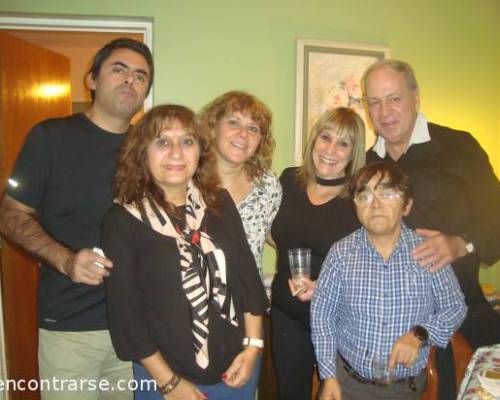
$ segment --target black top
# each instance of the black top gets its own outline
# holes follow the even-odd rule
[[[175,239],[160,234],[133,216],[121,206],[115,204],[103,220],[103,248],[105,253],[114,263],[113,271],[106,281],[109,327],[114,346],[119,357],[125,360],[139,360],[160,351],[171,368],[181,376],[197,384],[213,384],[221,381],[221,374],[227,369],[234,358],[242,349],[242,340],[244,336],[244,312],[260,315],[264,314],[267,305],[265,292],[244,232],[241,220],[234,204],[226,191],[220,191],[221,206],[220,217],[211,212],[206,213],[202,225],[218,247],[224,251],[226,261],[227,281],[234,303],[239,326],[235,327],[221,317],[209,302],[209,334],[208,343],[210,359],[209,365],[204,371],[196,364],[194,344],[192,339],[189,303],[181,285],[180,257]]]
[[[498,342],[500,338],[500,318],[493,311],[485,299],[479,284],[479,262],[490,264],[500,259],[500,184],[492,169],[486,154],[475,139],[468,133],[429,123],[428,125],[431,141],[410,146],[396,163],[409,175],[414,193],[414,203],[410,214],[403,219],[412,229],[421,228],[433,229],[452,235],[466,234],[474,244],[476,252],[454,262],[452,266],[457,277],[469,308],[468,314],[461,331],[475,347]],[[372,149],[367,152],[367,163],[381,159]],[[385,159],[393,162],[387,152]]]
[[[125,136],[105,131],[94,124],[82,113],[64,118],[47,120],[34,127],[27,137],[11,177],[19,183],[18,187],[7,186],[7,193],[16,200],[36,210],[41,225],[54,239],[74,250],[85,248],[100,247],[100,224],[105,213],[112,204],[112,182],[115,172],[117,157]],[[82,331],[106,329],[105,302],[104,285],[92,286],[74,283],[65,275],[42,263],[40,279],[39,302],[39,323],[41,328],[52,330],[69,331]]]
[[[291,317],[301,322],[305,329],[309,329],[309,302],[302,302],[291,295],[288,284],[290,276],[290,270],[288,258],[288,249],[297,248],[311,248],[311,279],[316,281],[324,259],[333,243],[356,230],[360,225],[357,219],[352,201],[348,199],[337,197],[321,205],[313,205],[310,201],[304,187],[297,179],[298,168],[286,168],[279,179],[283,188],[283,196],[280,208],[271,228],[271,235],[277,247],[277,273],[272,284],[272,306],[277,307]]]

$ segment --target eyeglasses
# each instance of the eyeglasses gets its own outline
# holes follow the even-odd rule
[[[385,202],[389,202],[397,200],[403,197],[402,193],[394,191],[385,191],[378,193],[370,191],[362,191],[364,192],[357,193],[354,197],[354,201],[358,204],[365,205],[373,203],[376,196],[380,201]]]

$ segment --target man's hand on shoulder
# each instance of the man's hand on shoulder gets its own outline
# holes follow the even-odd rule
[[[421,267],[428,268],[432,273],[442,268],[467,254],[465,247],[465,242],[463,238],[459,236],[453,236],[447,235],[439,231],[426,229],[416,229],[417,234],[424,237],[424,242],[414,248],[412,253],[414,260],[418,262]]]

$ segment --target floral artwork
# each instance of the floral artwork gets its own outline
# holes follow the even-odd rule
[[[360,83],[360,79],[365,69],[374,61],[372,57],[364,57],[334,54],[316,53],[311,53],[309,57],[310,65],[309,69],[308,84],[308,131],[323,112],[329,109],[341,106],[346,106],[352,108],[361,115],[364,115]]]
[[[296,138],[296,145],[300,144],[296,150],[296,160],[302,152],[306,142],[307,135],[319,116],[326,110],[340,106],[350,107],[360,114],[367,124],[362,98],[360,80],[367,67],[376,61],[387,56],[386,48],[349,45],[337,43],[301,39],[298,43],[297,88],[297,104],[296,135],[301,137]],[[367,148],[374,144],[374,135],[368,128],[367,141]]]

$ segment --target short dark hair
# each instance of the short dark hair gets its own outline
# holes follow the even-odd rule
[[[352,198],[357,194],[364,190],[371,179],[378,174],[380,175],[377,185],[386,178],[388,178],[387,186],[398,190],[402,193],[405,207],[413,196],[413,193],[409,176],[394,162],[387,161],[381,160],[383,161],[378,161],[361,168],[352,180],[350,187],[350,193]]]
[[[122,37],[113,40],[104,45],[95,55],[88,71],[94,81],[99,77],[102,65],[111,55],[113,51],[123,48],[131,50],[143,56],[147,63],[150,70],[149,79],[149,85],[146,93],[148,94],[153,83],[154,73],[154,67],[153,58],[150,49],[142,42],[126,37]],[[95,95],[95,90],[91,90],[91,95],[92,101],[94,101]]]

